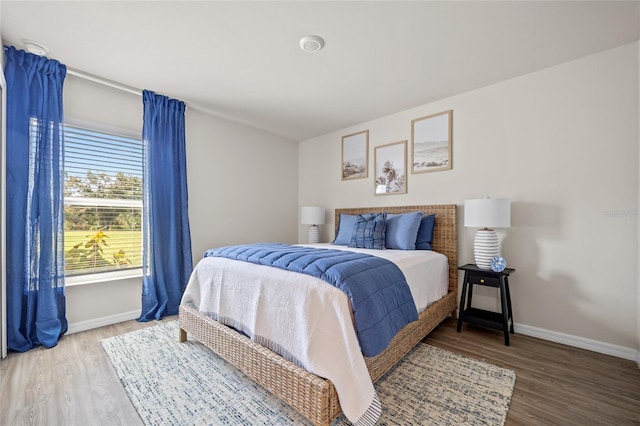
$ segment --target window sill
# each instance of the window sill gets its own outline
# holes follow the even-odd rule
[[[143,272],[142,267],[138,269],[132,269],[120,271],[108,272],[67,277],[65,279],[65,286],[67,287],[90,284],[135,278],[139,278],[143,276]]]

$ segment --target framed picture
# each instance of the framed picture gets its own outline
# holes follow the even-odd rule
[[[427,116],[412,120],[412,173],[418,173],[448,170],[452,168],[452,110],[447,111]]]
[[[407,193],[406,170],[407,146],[407,140],[403,141],[375,147],[374,157],[375,169],[375,179],[374,183],[375,191],[375,195],[402,194]]]
[[[369,130],[351,134],[342,137],[342,180],[360,179],[368,177],[368,152]]]

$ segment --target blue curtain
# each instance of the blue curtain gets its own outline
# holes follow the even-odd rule
[[[7,294],[7,329],[9,349],[23,352],[39,345],[52,348],[67,330],[67,321],[65,315],[63,223],[64,196],[63,191],[63,85],[67,68],[59,62],[18,50],[11,46],[5,48],[5,73],[7,88],[6,204],[7,208],[6,228]]]
[[[191,243],[188,216],[185,134],[185,103],[145,90],[143,94],[144,115],[143,130],[143,139],[145,156],[143,192],[144,208],[143,233],[143,269],[142,312],[139,321],[161,320],[164,315],[176,315],[181,298],[192,270]]]

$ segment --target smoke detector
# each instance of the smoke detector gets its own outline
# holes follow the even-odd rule
[[[309,35],[302,38],[299,43],[302,50],[306,52],[316,52],[322,49],[324,45],[324,39],[316,35]]]
[[[25,46],[26,50],[31,53],[39,56],[43,56],[47,54],[49,51],[49,49],[40,43],[36,42],[36,41],[25,39],[21,40]]]

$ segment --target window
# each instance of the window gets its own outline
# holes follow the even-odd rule
[[[141,140],[65,124],[64,213],[65,274],[71,276],[109,272],[142,267],[142,186],[143,150]]]

